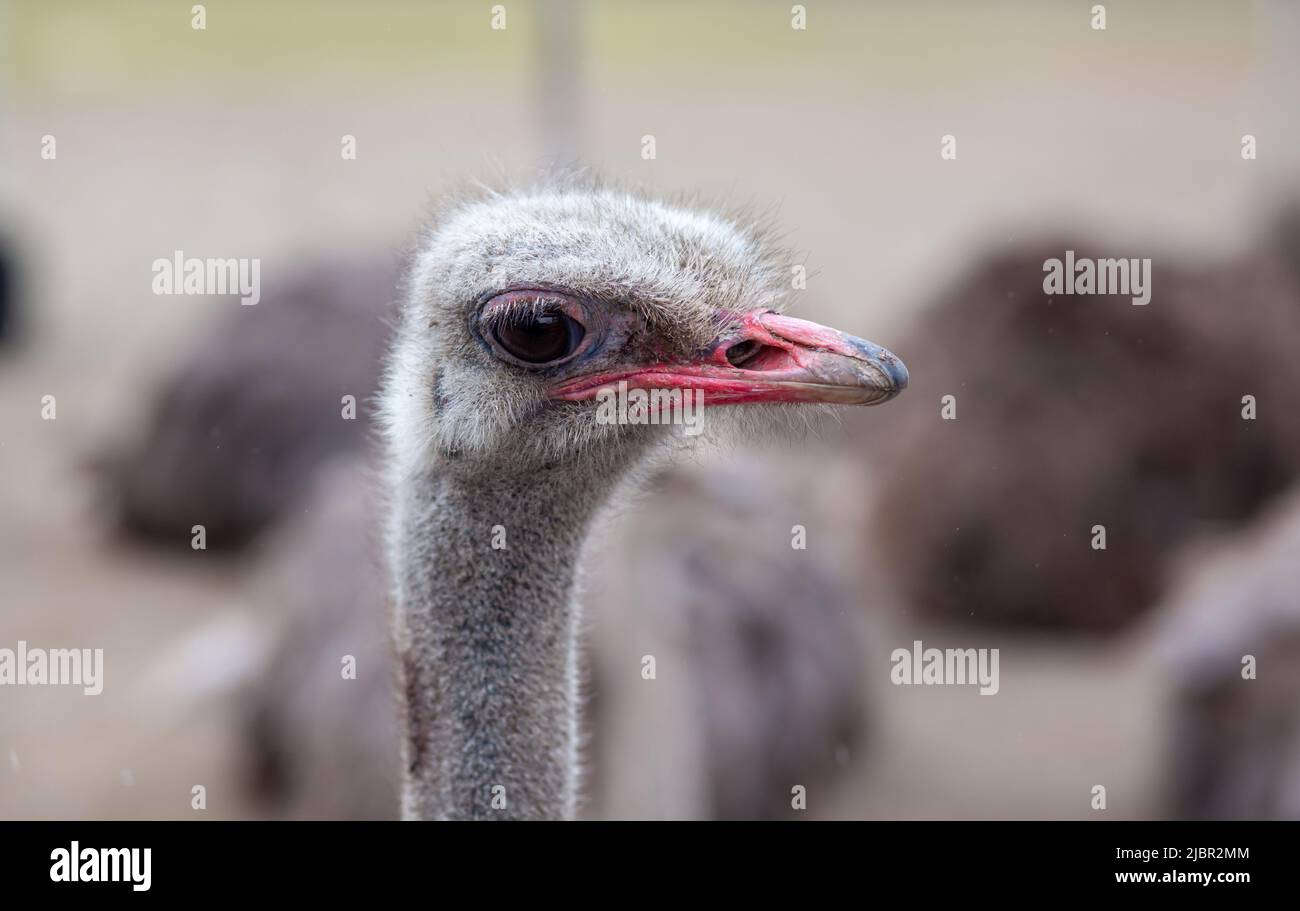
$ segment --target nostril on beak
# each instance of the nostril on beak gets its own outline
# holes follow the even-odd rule
[[[728,348],[725,355],[727,360],[732,366],[739,367],[752,360],[763,346],[754,339],[740,341]]]

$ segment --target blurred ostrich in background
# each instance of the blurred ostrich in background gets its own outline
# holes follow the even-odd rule
[[[15,332],[15,324],[19,293],[17,270],[18,265],[13,246],[4,234],[0,232],[0,348],[12,343]]]
[[[186,355],[182,365],[162,387],[143,431],[133,438],[113,441],[99,458],[108,509],[122,529],[185,550],[192,525],[202,516],[210,549],[238,549],[298,502],[317,468],[337,454],[366,448],[371,428],[368,400],[376,391],[388,329],[385,318],[396,288],[397,264],[320,262],[289,275],[281,285],[273,274],[266,277],[263,304],[240,309],[235,316],[215,326],[210,336]],[[348,396],[355,402],[355,419],[344,419]]]
[[[914,393],[863,434],[881,477],[875,542],[909,604],[928,614],[961,621],[1065,630],[1115,631],[1152,605],[1162,589],[1167,561],[1196,534],[1244,523],[1300,475],[1300,294],[1293,251],[1215,266],[1192,267],[1169,257],[1154,257],[1152,300],[1134,307],[1127,296],[1051,297],[1043,291],[1043,262],[1072,248],[1081,257],[1108,254],[1102,245],[1060,243],[993,254],[955,282],[918,323],[905,350],[919,368]],[[1264,246],[1285,250],[1287,231],[1284,218]],[[942,398],[954,396],[955,420],[940,419]],[[1245,395],[1259,403],[1254,420],[1242,420]],[[1107,547],[1093,550],[1094,526],[1105,526]]]
[[[1158,652],[1172,675],[1173,693],[1167,737],[1171,768],[1169,795],[1172,811],[1179,817],[1213,819],[1300,819],[1300,494],[1298,490],[1278,503],[1259,525],[1187,555],[1187,573],[1167,598],[1154,625]]]

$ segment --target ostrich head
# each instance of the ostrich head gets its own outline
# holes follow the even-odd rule
[[[789,283],[788,265],[759,228],[608,188],[561,186],[483,196],[455,208],[424,235],[408,279],[407,302],[392,361],[385,403],[396,468],[409,476],[434,461],[481,471],[492,466],[528,469],[580,456],[599,461],[641,451],[670,433],[666,426],[608,424],[597,420],[598,393],[626,381],[628,389],[703,390],[706,404],[793,403],[875,404],[893,397],[907,384],[907,371],[896,357],[877,345],[817,324],[780,315]]]
[[[831,402],[869,404],[893,397],[907,381],[901,362],[879,347],[815,324],[781,316],[785,267],[757,230],[613,189],[566,185],[488,196],[456,206],[424,238],[412,268],[384,395],[390,496],[389,551],[394,580],[394,631],[402,661],[405,728],[403,814],[422,817],[491,818],[493,789],[509,791],[508,813],[522,819],[572,816],[577,781],[577,609],[574,599],[578,561],[592,521],[620,481],[672,435],[671,425],[609,423],[596,400],[606,388],[703,391],[706,404]],[[509,531],[499,548],[488,538]]]

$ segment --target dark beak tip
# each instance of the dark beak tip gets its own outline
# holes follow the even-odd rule
[[[894,396],[900,393],[908,386],[909,378],[908,370],[902,361],[891,353],[884,362],[885,371],[894,385]]]
[[[881,401],[887,401],[897,396],[908,386],[910,377],[908,369],[900,358],[887,349],[865,340],[853,339],[854,344],[859,350],[864,360],[871,365],[872,371],[887,388],[888,393]]]

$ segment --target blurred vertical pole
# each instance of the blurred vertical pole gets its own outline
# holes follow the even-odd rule
[[[4,343],[12,332],[13,286],[14,281],[11,248],[7,235],[8,211],[10,204],[12,173],[13,169],[7,160],[0,168],[0,344]],[[0,59],[13,60],[12,36],[10,30],[11,12],[8,0],[0,0]],[[0,155],[8,155],[8,150],[4,148],[4,137],[8,136],[8,100],[3,81],[4,69],[0,67]]]
[[[1270,0],[1253,7],[1257,40],[1252,86],[1254,97],[1251,113],[1269,125],[1271,136],[1258,138],[1262,147],[1266,141],[1273,148],[1260,151],[1259,157],[1271,180],[1267,185],[1266,196],[1280,182],[1289,189],[1293,189],[1288,179],[1300,162],[1300,118],[1296,117],[1295,86],[1300,83],[1300,6],[1291,0]]]
[[[14,38],[12,32],[13,12],[9,0],[0,0],[0,60],[12,62],[15,57]],[[0,66],[0,139],[9,136],[9,105],[8,87],[4,80],[6,68]],[[7,158],[0,170],[0,206],[7,206],[14,188],[13,183],[13,169]],[[0,144],[0,150],[7,151]]]
[[[537,49],[539,66],[537,83],[539,96],[537,106],[542,152],[550,164],[571,165],[581,162],[584,150],[582,104],[582,0],[538,0],[537,9],[539,20]]]

